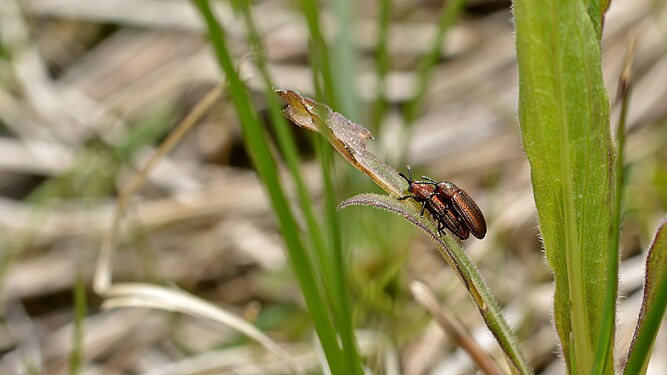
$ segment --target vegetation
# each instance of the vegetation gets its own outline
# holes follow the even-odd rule
[[[667,166],[664,97],[664,50],[654,24],[664,24],[665,2],[638,0],[630,4],[588,0],[491,2],[355,2],[209,1],[161,3],[113,0],[104,10],[79,0],[58,4],[9,0],[0,5],[0,170],[4,177],[0,192],[0,283],[3,287],[0,373],[82,373],[93,371],[132,373],[242,373],[423,374],[442,369],[449,373],[526,374],[545,370],[585,374],[650,373],[651,358],[667,351],[658,337],[667,304],[666,248]],[[413,200],[399,200],[408,185],[398,174],[408,163],[418,175],[453,181],[477,199],[490,227],[484,240],[439,236],[433,219]],[[353,206],[373,206],[398,215]],[[461,362],[458,348],[472,361]]]

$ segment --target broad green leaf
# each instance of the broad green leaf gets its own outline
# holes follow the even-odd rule
[[[652,347],[666,311],[667,301],[667,219],[665,216],[659,226],[652,244],[649,249],[646,264],[643,301],[639,315],[638,322],[628,356],[624,374],[629,375],[646,373]]]
[[[600,40],[604,23],[604,16],[610,4],[610,0],[583,0],[584,6],[586,6],[590,18],[593,25],[595,29],[598,40]]]
[[[579,0],[554,1],[514,0],[514,10],[520,82],[519,113],[523,144],[531,167],[531,177],[541,232],[548,261],[554,271],[555,281],[554,311],[556,328],[569,371],[588,375],[591,371],[601,329],[601,312],[615,307],[605,305],[605,288],[601,287],[607,285],[607,269],[609,253],[610,224],[614,191],[614,155],[609,126],[609,105],[601,74],[599,39],[586,5]],[[602,373],[614,373],[610,360]],[[607,357],[613,359],[611,351]]]

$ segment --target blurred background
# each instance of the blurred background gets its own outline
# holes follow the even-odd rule
[[[174,129],[212,89],[222,84],[221,94],[171,152],[163,156],[129,204],[114,263],[113,280],[155,283],[185,290],[249,320],[298,359],[306,373],[322,373],[311,321],[286,255],[282,233],[244,142],[239,120],[207,36],[202,16],[188,0],[1,0],[0,11],[0,374],[69,373],[73,349],[82,356],[81,374],[199,373],[282,374],[289,370],[238,331],[185,315],[139,308],[103,310],[91,286],[102,238],[112,225],[114,205],[120,191]],[[265,83],[258,68],[258,56],[266,60],[274,88],[290,88],[325,103],[373,132],[375,139],[368,146],[401,172],[409,163],[417,174],[454,182],[473,196],[485,214],[490,231],[483,241],[471,239],[463,243],[518,334],[529,363],[541,374],[563,373],[551,317],[552,276],[542,253],[527,162],[522,152],[517,117],[518,82],[510,0],[408,0],[319,2],[315,19],[304,1],[254,0],[250,7],[264,50],[251,50],[247,25],[229,1],[211,1],[239,71],[272,145],[275,135]],[[339,246],[344,250],[346,292],[363,362],[372,374],[473,374],[477,368],[414,300],[408,286],[414,279],[426,283],[489,353],[504,362],[468,294],[427,237],[399,217],[363,206],[337,212]],[[603,70],[611,102],[616,103],[616,88],[631,30],[636,33],[635,81],[628,122],[625,210],[623,226],[621,292],[617,339],[620,359],[628,349],[641,300],[643,253],[667,207],[667,12],[664,0],[615,0],[607,14],[603,38]],[[369,179],[347,164],[309,131],[290,126],[290,134],[296,140],[299,166],[317,217],[325,216],[327,196],[336,204],[358,192],[381,192]],[[667,333],[659,334],[650,370],[667,369]],[[325,64],[312,60],[322,45],[328,46],[329,81],[319,82]],[[75,309],[76,275],[80,275],[86,304]],[[283,185],[292,205],[299,206],[292,183]],[[613,103],[612,127],[618,122],[618,106]],[[276,157],[279,172],[286,171],[283,159]],[[296,222],[307,232],[297,208]]]

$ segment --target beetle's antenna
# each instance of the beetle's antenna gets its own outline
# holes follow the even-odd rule
[[[437,184],[437,182],[431,178],[427,176],[421,176],[421,178],[431,183]]]

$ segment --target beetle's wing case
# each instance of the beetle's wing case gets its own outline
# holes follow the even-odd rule
[[[463,190],[459,188],[459,191],[451,198],[454,206],[465,222],[472,234],[479,239],[484,238],[487,228],[485,219],[480,209],[472,198]]]
[[[469,238],[469,231],[463,220],[454,208],[444,202],[441,197],[437,195],[432,195],[427,204],[427,208],[431,214],[438,223],[438,230],[441,231],[443,227],[448,229],[462,240]]]
[[[450,182],[441,182],[437,184],[436,193],[446,199],[448,199],[461,217],[472,234],[481,240],[485,235],[487,230],[486,222],[482,212],[475,202],[464,190],[459,188],[454,184]]]

